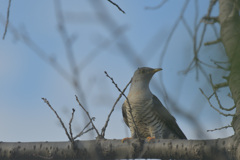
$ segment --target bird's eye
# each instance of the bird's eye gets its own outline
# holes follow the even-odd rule
[[[142,70],[142,74],[146,73],[145,72],[145,70]]]

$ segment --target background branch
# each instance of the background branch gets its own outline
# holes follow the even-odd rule
[[[5,27],[4,33],[2,39],[4,40],[7,32],[9,21],[10,12],[11,0],[7,0],[10,2],[8,4],[7,15]]]

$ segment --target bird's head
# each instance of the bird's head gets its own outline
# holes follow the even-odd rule
[[[143,68],[138,68],[135,72],[133,77],[132,82],[133,83],[140,81],[143,81],[141,82],[149,84],[150,81],[153,75],[157,72],[162,70],[162,68],[157,68],[155,69],[147,67],[141,67]]]
[[[138,95],[137,97],[141,99],[146,98],[151,98],[152,96],[152,94],[149,88],[149,83],[153,75],[157,72],[163,70],[160,68],[156,68],[156,69],[145,67],[141,67],[143,68],[138,68],[135,72],[133,76],[131,85],[129,94],[130,98],[131,96],[135,96],[135,100],[136,99],[136,95]]]

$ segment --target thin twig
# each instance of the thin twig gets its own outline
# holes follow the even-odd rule
[[[210,83],[214,92],[214,94],[219,106],[222,110],[229,111],[233,110],[235,107],[236,106],[229,108],[225,108],[222,106],[220,101],[216,92],[216,88],[214,87],[214,83],[213,85],[211,74],[209,77],[210,77]]]
[[[219,83],[214,85],[214,87],[213,85],[214,89],[220,89],[218,88],[228,87],[229,86],[227,82],[222,82],[224,83]]]
[[[219,38],[217,40],[206,42],[204,44],[205,46],[210,45],[216,44],[221,42],[222,40],[223,39]]]
[[[88,117],[92,125],[92,126],[96,132],[98,136],[99,138],[100,136],[100,135],[93,122],[91,121],[93,120],[90,116],[88,112],[83,106],[80,102],[77,95],[75,95],[76,99],[76,100],[81,108],[84,110]]]
[[[150,10],[151,9],[152,10],[161,8],[168,0],[163,0],[161,3],[156,6],[151,7],[147,6],[149,7],[145,7],[145,9],[149,9]]]
[[[226,129],[233,126],[230,125],[228,125],[223,127],[212,129],[214,130],[207,130],[207,132],[212,132],[217,130]]]
[[[112,77],[109,76],[107,72],[106,71],[104,72],[108,78],[111,78],[110,79],[115,86],[121,94],[125,97],[127,102],[129,106],[130,114],[133,121],[133,123],[135,127],[136,133],[138,138],[140,138],[139,135],[138,129],[132,114],[132,108],[128,98],[121,90],[115,82]]]
[[[202,18],[201,22],[204,22],[206,24],[213,24],[219,22],[219,21],[218,17],[210,17],[206,16]]]
[[[125,24],[124,26],[120,26],[115,29],[110,33],[113,38],[114,36],[114,39],[110,39],[106,38],[101,41],[97,46],[92,49],[94,50],[89,51],[87,55],[80,61],[78,65],[79,71],[80,72],[90,63],[96,58],[105,50],[111,46],[118,41],[119,37],[121,37],[128,28]]]
[[[64,129],[67,136],[72,143],[72,140],[63,122],[57,113],[53,108],[49,102],[46,98],[42,98],[42,99],[50,108],[55,114],[59,120],[61,124]]]
[[[226,114],[222,112],[213,106],[211,102],[210,103],[210,98],[208,97],[207,96],[203,91],[201,88],[199,88],[201,92],[205,97],[208,101],[209,105],[220,114],[224,116],[234,116],[234,114]]]
[[[118,8],[121,12],[125,14],[125,11],[124,11],[115,3],[110,0],[108,0],[109,2]]]
[[[11,0],[9,0],[7,13],[7,17],[5,26],[5,30],[2,38],[4,41],[7,31],[9,22],[10,8],[11,4]]]
[[[182,17],[182,22],[184,25],[187,31],[191,38],[192,36],[193,38],[193,34],[190,27],[187,22],[185,18],[186,17]]]
[[[61,1],[57,0],[54,0],[56,17],[57,22],[58,26],[58,30],[64,45],[66,57],[67,57],[67,61],[69,64],[71,70],[70,70],[72,74],[71,78],[71,83],[74,88],[75,89],[77,94],[81,100],[84,105],[86,105],[86,101],[84,100],[86,100],[84,92],[82,92],[82,84],[81,84],[79,79],[80,75],[80,71],[77,64],[75,55],[73,47],[74,43],[73,44],[74,40],[72,37],[69,33],[66,26],[66,17],[65,19]],[[87,119],[84,119],[85,123],[87,122]],[[86,109],[88,109],[87,106],[86,107]],[[86,64],[88,64],[87,62]]]
[[[114,110],[116,105],[122,96],[123,95],[121,92],[119,96],[120,97],[118,97],[113,106],[112,109],[109,114],[105,124],[103,128],[102,129],[101,134],[103,138],[105,136],[105,132],[108,125],[108,123],[110,119],[110,117]],[[132,80],[132,78],[123,90],[123,93],[124,93],[127,88],[128,87]]]
[[[194,56],[191,62],[188,66],[184,71],[180,71],[185,74],[186,74],[191,70],[194,68],[196,68],[196,79],[198,79],[199,71],[199,69],[202,73],[203,71],[204,70],[200,68],[200,63],[199,65],[200,60],[199,59],[198,54],[202,46],[204,38],[206,32],[207,24],[205,23],[203,27],[199,42],[197,44],[198,38],[198,31],[199,31],[202,20],[201,19],[199,23],[197,23],[198,15],[198,1],[195,1],[195,9],[196,13],[194,27],[194,35],[192,36],[193,40],[193,44]],[[206,17],[209,17],[216,2],[216,0],[211,0]]]
[[[73,138],[74,140],[79,137],[88,132],[89,132],[89,131],[95,129],[93,127],[87,130],[87,131],[83,131],[91,124],[91,120],[93,120],[94,122],[95,118],[94,116],[89,122],[83,129],[80,133]]]
[[[93,127],[85,131],[80,132],[77,136],[74,137],[75,140],[76,138],[81,136],[90,131],[94,129]]]
[[[71,126],[74,116],[75,109],[73,107],[72,109],[72,116],[69,122],[69,130],[71,138],[72,139],[73,139],[72,128]]]
[[[209,60],[214,63],[217,67],[217,68],[222,69],[226,71],[229,71],[230,69],[230,67],[224,67],[219,64],[228,64],[230,63],[228,62],[222,62],[216,61],[212,59]],[[231,65],[229,65],[229,66],[230,66]]]
[[[190,1],[189,0],[185,0],[185,2],[181,10],[181,12],[178,18],[172,28],[169,35],[166,40],[166,43],[165,43],[161,53],[161,57],[158,59],[160,59],[159,64],[161,65],[163,63],[164,57],[166,54],[168,47],[170,43],[170,41],[176,29],[181,21],[182,17],[183,17],[186,10],[187,6],[188,5]]]

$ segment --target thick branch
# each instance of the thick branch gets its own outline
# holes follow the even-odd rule
[[[234,144],[234,137],[230,137],[225,139],[207,140],[181,140],[159,139],[153,140],[150,142],[145,141],[139,142],[138,139],[133,139],[122,143],[121,140],[101,140],[79,141],[75,141],[74,148],[70,142],[48,142],[10,143],[0,142],[0,159],[2,160],[13,159],[17,160],[26,159],[32,159],[37,160],[42,158],[55,160],[56,159],[60,160],[67,159],[118,159],[141,158],[146,158],[187,159],[202,159],[206,160],[211,159],[211,160],[222,159],[235,159],[235,157],[232,157],[234,150],[232,145]]]

